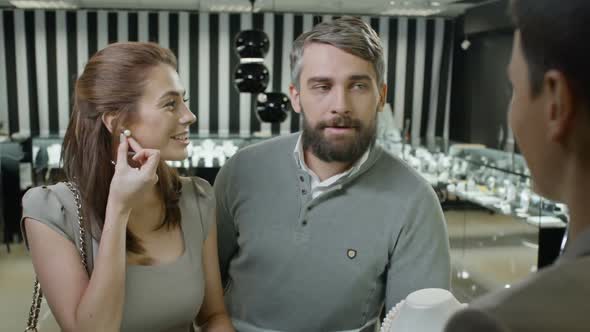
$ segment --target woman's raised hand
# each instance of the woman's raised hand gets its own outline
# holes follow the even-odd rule
[[[110,185],[109,200],[113,199],[117,202],[131,209],[135,208],[142,201],[144,193],[157,183],[158,177],[156,173],[160,158],[160,151],[156,149],[145,149],[133,138],[120,134],[120,143],[117,152],[117,159],[115,167],[115,172]],[[129,150],[129,145],[136,152],[132,159],[139,164],[139,167],[132,167],[128,162],[127,158]]]

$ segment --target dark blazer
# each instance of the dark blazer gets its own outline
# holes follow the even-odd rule
[[[457,313],[450,319],[444,332],[464,332],[468,331],[487,332],[567,332],[590,331],[590,228],[586,230],[567,246],[563,255],[552,265],[540,270],[523,281],[514,285],[510,288],[484,296],[471,303],[468,308]]]

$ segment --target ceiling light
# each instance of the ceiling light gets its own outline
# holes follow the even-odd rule
[[[14,0],[9,3],[17,8],[26,9],[77,9],[78,5],[73,1],[58,0],[54,1],[48,0],[40,0],[36,1],[32,0]]]
[[[437,7],[441,5],[441,3],[439,2],[433,1],[435,2],[431,2],[431,5],[435,7]]]
[[[390,5],[394,5],[397,3],[394,1],[390,1]]]
[[[413,9],[407,8],[409,9],[401,8],[398,8],[394,9],[388,10],[383,13],[384,15],[395,16],[428,16],[435,15],[443,11],[439,9],[430,8],[426,9]]]
[[[258,6],[257,8],[255,5],[254,9],[249,5],[225,5],[221,4],[221,5],[216,4],[214,5],[209,6],[209,11],[214,12],[239,12],[241,13],[258,12],[262,9]]]

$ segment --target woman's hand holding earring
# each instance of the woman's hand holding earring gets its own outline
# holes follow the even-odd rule
[[[160,158],[160,151],[155,149],[144,149],[134,138],[127,137],[121,132],[120,137],[121,141],[117,150],[117,159],[115,167],[115,173],[111,181],[109,196],[109,201],[112,199],[121,204],[129,208],[134,208],[142,201],[143,193],[157,183],[158,178],[156,173]],[[139,168],[133,168],[128,164],[127,157],[129,150],[129,146],[136,152],[132,159],[140,164]]]
[[[121,133],[123,135],[126,137],[131,137],[131,131],[128,129],[124,129],[126,130],[122,130]],[[135,152],[129,151],[126,153],[130,156],[136,155],[135,154]],[[116,166],[116,162],[112,160],[111,159],[111,164],[115,166]]]

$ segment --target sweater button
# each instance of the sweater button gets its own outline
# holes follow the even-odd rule
[[[307,220],[303,220],[302,223],[303,226],[306,226],[308,224]]]
[[[306,179],[302,176],[299,177],[299,178],[301,182],[304,182],[305,180]]]
[[[304,195],[306,195],[307,194],[307,190],[303,189],[302,189],[301,193]]]

